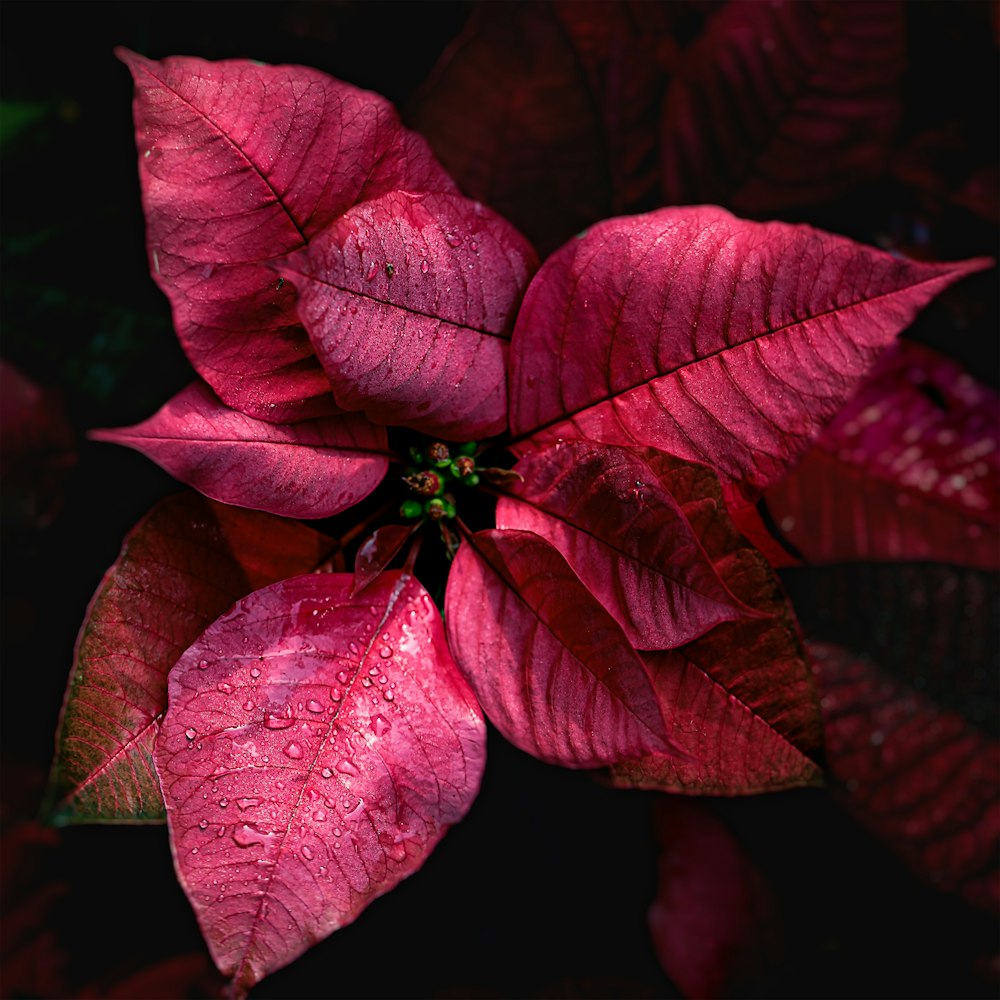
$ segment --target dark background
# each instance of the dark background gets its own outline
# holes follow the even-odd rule
[[[131,996],[128,977],[181,954],[195,957],[154,970],[142,996],[207,995],[214,981],[192,913],[173,875],[165,827],[75,828],[46,833],[34,824],[74,644],[88,602],[128,531],[154,501],[178,489],[172,479],[137,453],[85,441],[85,430],[144,419],[191,378],[174,337],[167,303],[148,277],[131,120],[131,80],[111,51],[118,43],[155,58],[179,54],[303,63],[379,92],[404,107],[470,11],[464,3],[6,3],[2,9],[3,355],[29,377],[56,393],[76,437],[77,464],[29,509],[8,499],[3,522],[2,714],[5,923],[1,993],[6,997]],[[514,749],[491,731],[485,785],[467,820],[451,831],[420,873],[371,906],[359,920],[256,988],[254,997],[677,996],[653,954],[644,918],[655,889],[656,853],[649,822],[654,794],[605,789],[586,775],[544,766]],[[802,791],[715,804],[777,890],[786,927],[786,962],[747,995],[801,997],[986,997],[995,993],[994,923],[964,904],[919,882],[822,791]],[[979,4],[930,4],[913,13],[914,68],[908,78],[905,129],[930,116],[975,121],[995,135],[995,46]],[[951,257],[996,252],[995,229],[959,212],[937,230]],[[878,189],[854,199],[839,230],[869,237],[894,225]],[[979,336],[953,350],[984,380],[996,383],[996,338]]]

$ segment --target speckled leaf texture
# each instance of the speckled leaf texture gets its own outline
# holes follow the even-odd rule
[[[730,594],[673,497],[642,456],[626,449],[573,440],[523,458],[515,469],[525,478],[498,501],[497,527],[531,531],[545,538],[560,551],[579,578],[617,620],[634,646],[641,649],[673,649],[702,635],[720,622],[756,614]]]
[[[163,786],[175,866],[217,964],[238,996],[336,929],[350,923],[373,900],[419,869],[448,827],[463,817],[477,793],[485,760],[485,727],[481,712],[448,651],[440,617],[427,592],[409,575],[390,571],[352,599],[352,575],[316,574],[282,581],[249,596],[211,626],[180,660],[169,676],[169,706],[153,753]]]
[[[649,929],[660,964],[685,997],[709,1000],[742,995],[748,987],[763,980],[781,958],[781,927],[775,894],[762,873],[754,864],[734,834],[701,802],[667,795],[656,802],[653,827],[660,849],[657,892],[648,912]]]
[[[955,712],[940,707],[921,692],[901,682],[865,658],[830,643],[808,643],[821,693],[830,771],[850,810],[870,829],[897,851],[915,872],[944,891],[955,892],[973,904],[995,913],[1000,899],[1000,798],[1000,755],[996,741]]]
[[[820,783],[821,772],[817,762],[822,747],[822,730],[817,695],[791,610],[767,561],[740,536],[728,516],[716,478],[709,469],[656,453],[647,453],[647,460],[678,501],[723,581],[734,595],[758,611],[761,618],[722,623],[703,636],[678,649],[643,653],[664,716],[680,755],[656,753],[612,768],[612,780],[618,785],[703,795],[745,795]]]
[[[389,464],[385,429],[372,424],[361,414],[341,414],[282,426],[259,420],[223,405],[205,384],[198,382],[181,391],[150,418],[132,427],[90,432],[92,438],[131,447],[150,458],[176,478],[215,500],[289,517],[323,518],[344,510],[363,500],[382,480]]]
[[[702,34],[683,53],[662,108],[663,200],[669,204],[719,202],[757,218],[779,215],[797,206],[815,205],[877,175],[885,163],[900,114],[899,87],[905,65],[904,4],[896,1],[843,3],[836,0],[759,0],[725,4],[710,17]]]
[[[533,249],[508,222],[478,203],[453,195],[394,192],[349,210],[310,243],[309,248],[280,264],[279,272],[299,289],[298,311],[331,383],[335,400],[345,410],[361,411],[378,424],[405,426],[433,436],[467,441],[497,435],[507,427],[506,371],[511,329],[525,288],[537,265]]]
[[[858,560],[936,560],[989,570],[1000,569],[1000,400],[995,391],[973,379],[956,363],[923,346],[902,341],[885,354],[866,383],[817,440],[790,475],[767,490],[765,499],[774,522],[788,541],[809,561],[818,564]]]
[[[446,592],[446,615],[449,643],[459,665],[472,686],[489,719],[510,742],[541,760],[571,768],[595,768],[655,751],[670,752],[671,743],[644,667],[618,624],[576,576],[556,548],[530,531],[488,530],[465,539],[454,560]]]
[[[396,189],[450,191],[455,187],[420,137],[401,127],[395,109],[384,99],[302,66],[269,66],[247,60],[209,61],[177,56],[159,62],[119,49],[135,80],[134,116],[151,273],[171,302],[178,336],[194,367],[227,404],[259,419],[287,422],[335,412],[327,381],[295,314],[294,294],[266,264],[305,246],[316,233],[357,203]]]
[[[932,264],[906,260],[806,226],[746,222],[717,207],[669,208],[598,224],[551,256],[529,285],[511,344],[511,428],[523,453],[564,438],[582,437],[611,444],[649,446],[712,466],[748,500],[784,474],[849,396],[881,352],[931,298],[962,276],[989,266],[984,258],[956,264]]]
[[[269,515],[221,505],[190,492],[162,501],[128,534],[119,557],[106,574],[94,596],[78,639],[60,724],[49,792],[49,814],[55,823],[155,821],[164,818],[163,800],[152,762],[152,745],[167,702],[167,673],[187,646],[217,617],[241,597],[277,579],[313,570],[329,556],[335,543],[310,528]]]

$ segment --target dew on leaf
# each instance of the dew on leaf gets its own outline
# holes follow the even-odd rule
[[[227,683],[223,682],[217,685],[217,690],[222,693],[227,695],[233,693],[233,686]]]
[[[387,645],[383,645],[379,650],[379,655],[384,659],[390,658],[392,655],[392,649]]]
[[[185,729],[185,737],[190,741],[194,739],[196,735],[196,730],[192,728]]]
[[[310,699],[306,705],[307,710],[314,713],[319,713],[323,711],[323,708],[320,702],[314,699]]]
[[[344,774],[352,776],[359,776],[360,772],[354,764],[346,759],[342,759],[336,766],[338,771]]]
[[[303,755],[303,750],[300,744],[295,742],[291,742],[285,746],[283,751],[288,758],[292,759],[301,759]]]
[[[252,678],[256,679],[260,677],[261,673],[260,669],[255,666],[250,669],[249,673]]]

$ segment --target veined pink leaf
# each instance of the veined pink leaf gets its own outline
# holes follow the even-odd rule
[[[749,500],[785,472],[840,407],[879,354],[933,296],[961,277],[990,265],[984,258],[949,265],[908,261],[805,226],[745,222],[716,207],[673,208],[599,224],[548,259],[530,285],[516,323],[511,348],[511,428],[523,453],[562,438],[583,437],[611,444],[648,446],[711,465]]]
[[[680,649],[642,653],[675,743],[688,757],[655,753],[616,766],[611,773],[614,784],[694,794],[742,795],[820,783],[821,773],[815,761],[823,741],[817,696],[792,614],[769,564],[735,529],[727,513],[717,481],[709,470],[665,455],[651,456],[651,464],[678,501],[730,592],[766,617],[724,623]]]
[[[119,48],[135,79],[134,116],[152,276],[171,301],[178,336],[193,365],[227,404],[260,419],[287,422],[335,412],[327,382],[294,312],[295,296],[265,264],[306,245],[313,236],[354,204],[396,189],[450,191],[455,187],[420,137],[402,127],[392,106],[384,99],[302,66],[269,66],[247,60],[212,62],[180,56],[157,62]]]
[[[767,1],[727,4],[709,20],[705,32],[685,51],[668,90],[662,113],[663,196],[667,204],[720,203],[757,217],[779,214],[790,207],[816,204],[877,175],[883,169],[900,111],[898,90],[903,71],[906,39],[903,5],[896,2],[831,2],[827,0]]]
[[[327,417],[282,426],[255,419],[222,404],[203,383],[193,383],[174,397],[152,417],[130,428],[91,431],[90,437],[134,448],[156,462],[174,477],[216,500],[290,517],[319,518],[330,516],[354,505],[370,493],[384,477],[388,465],[386,432],[358,413]]]
[[[686,997],[707,1000],[738,995],[759,983],[779,960],[782,948],[780,920],[773,890],[732,833],[703,803],[668,795],[657,802],[653,825],[661,849],[657,894],[648,912],[649,927],[660,964]]]
[[[446,592],[446,619],[450,646],[490,720],[512,744],[544,761],[574,768],[597,767],[658,750],[669,754],[669,739],[650,682],[639,659],[618,624],[574,574],[559,552],[537,535],[524,531],[488,530],[464,540],[452,564]]]
[[[631,644],[640,649],[672,649],[700,636],[720,622],[757,614],[735,598],[724,585],[674,498],[642,456],[626,449],[574,440],[523,458],[515,468],[525,479],[499,500],[496,513],[497,527],[527,530],[545,538],[562,553],[575,573],[620,624]]]
[[[824,563],[852,560],[940,560],[991,570],[1000,569],[1000,400],[994,391],[974,381],[959,365],[919,345],[902,341],[884,356],[873,375],[823,433],[790,475],[769,488],[765,498],[770,512],[787,539],[811,562]]]
[[[533,249],[505,220],[476,202],[453,195],[395,192],[347,211],[311,243],[309,248],[283,262],[277,269],[299,288],[299,313],[330,380],[337,403],[346,410],[362,410],[376,423],[407,426],[433,436],[469,440],[496,435],[506,429],[506,374],[510,332],[523,291],[537,264]]]
[[[367,904],[419,869],[447,828],[464,816],[477,793],[485,759],[485,726],[480,710],[449,654],[440,618],[427,592],[408,574],[389,571],[354,598],[351,575],[319,574],[286,580],[252,594],[216,622],[186,652],[169,676],[169,706],[154,751],[166,802],[175,865],[220,971],[231,977],[237,996],[338,928],[354,920]]]
[[[391,560],[397,555],[419,526],[420,522],[407,525],[386,525],[373,532],[358,549],[355,560],[354,573],[354,594],[359,593],[363,590],[384,571]]]
[[[79,636],[61,718],[49,792],[51,818],[55,823],[151,821],[164,819],[162,796],[152,762],[152,744],[167,703],[167,674],[185,648],[234,601],[271,582],[314,569],[330,556],[335,543],[308,527],[268,515],[219,504],[190,492],[162,501],[127,535],[120,555],[95,592]]]
[[[997,862],[1000,839],[1000,769],[997,744],[957,714],[940,708],[921,693],[893,679],[870,662],[832,644],[812,642],[808,645],[821,692],[829,768],[851,809],[866,826],[888,843],[918,874],[944,890],[956,892],[974,904],[994,911],[1000,899],[1000,873]]]

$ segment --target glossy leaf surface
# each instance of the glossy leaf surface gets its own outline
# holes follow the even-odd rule
[[[290,517],[319,518],[336,514],[365,498],[384,477],[388,463],[385,431],[357,413],[319,418],[290,425],[277,425],[252,418],[221,403],[204,383],[192,383],[152,416],[134,427],[90,432],[92,438],[127,446],[143,453],[180,481],[219,501]]]
[[[733,833],[704,804],[670,795],[659,800],[654,815],[654,829],[661,850],[657,893],[648,913],[650,931],[660,964],[686,997],[707,999],[741,995],[744,989],[759,982],[777,963],[781,950],[780,925],[774,892],[759,869],[753,863]]]
[[[816,692],[798,635],[794,618],[768,562],[737,533],[728,517],[717,482],[707,469],[665,456],[658,456],[658,475],[669,485],[730,592],[766,617],[722,623],[704,636],[678,649],[642,654],[674,741],[688,757],[654,754],[616,766],[611,774],[615,784],[694,794],[740,795],[820,783],[821,771],[815,761],[821,747],[822,735]]]
[[[727,590],[672,495],[647,462],[630,450],[575,440],[523,458],[515,469],[525,478],[497,506],[497,527],[531,531],[545,538],[561,552],[579,578],[617,620],[634,647],[644,649],[673,649],[703,634],[720,622],[754,614]]]
[[[405,544],[414,534],[420,524],[386,525],[376,530],[358,549],[355,560],[354,571],[354,593],[359,593],[381,574],[394,557],[399,553]]]
[[[130,533],[115,564],[108,570],[93,598],[78,639],[57,738],[57,750],[50,781],[49,812],[55,823],[136,822],[163,819],[163,800],[152,762],[152,743],[167,702],[167,674],[180,655],[216,617],[242,596],[285,576],[311,571],[326,559],[334,546],[331,540],[305,526],[264,514],[219,504],[187,492],[159,503]]]
[[[286,580],[252,594],[216,622],[188,650],[169,675],[169,707],[155,748],[177,870],[220,971],[232,978],[237,996],[333,931],[354,920],[367,904],[419,868],[447,828],[465,814],[478,790],[485,757],[485,728],[481,713],[448,651],[440,618],[428,594],[411,576],[386,573],[355,599],[351,575],[320,574]]]
[[[937,560],[987,569],[1000,569],[1000,400],[995,392],[971,378],[959,365],[911,342],[901,342],[885,355],[872,376],[822,434],[791,474],[768,490],[765,502],[785,537],[812,563],[826,563],[853,560]]]
[[[454,195],[393,193],[349,210],[311,242],[309,249],[284,261],[278,269],[299,291],[298,310],[342,409],[363,411],[376,423],[406,426],[430,435],[466,440],[497,435],[506,428],[506,374],[509,339],[518,303],[537,261],[529,244],[506,221],[478,203]]]
[[[903,72],[906,40],[903,5],[895,2],[763,1],[726,4],[708,20],[704,33],[685,51],[668,90],[662,113],[663,198],[667,204],[720,203],[759,218],[779,214],[793,207],[816,204],[879,174],[885,163],[899,114],[898,86]]]
[[[829,643],[808,644],[822,698],[829,766],[850,807],[860,820],[898,852],[916,872],[932,883],[994,913],[1000,898],[1000,871],[997,861],[1000,838],[1000,769],[996,743],[957,714],[941,708],[920,692],[899,682],[867,660]]]
[[[519,314],[511,346],[511,427],[523,452],[563,438],[583,437],[611,444],[649,446],[711,465],[749,499],[784,474],[844,402],[882,350],[935,294],[965,275],[989,265],[981,259],[955,264],[929,264],[905,260],[805,226],[745,222],[716,207],[672,208],[600,224],[553,255],[534,277]]]
[[[667,732],[643,666],[618,624],[579,580],[558,551],[541,538],[527,531],[489,530],[464,540],[453,562],[446,593],[446,617],[450,647],[489,718],[511,743],[545,761],[575,768],[597,767],[658,750],[669,752]]]
[[[284,287],[266,263],[300,248],[340,214],[359,202],[396,189],[450,191],[455,187],[420,137],[402,128],[393,107],[382,98],[301,66],[269,66],[247,60],[213,62],[178,56],[159,62],[119,49],[135,80],[134,116],[152,276],[171,301],[176,329],[192,364],[227,404],[260,419],[287,422],[334,412],[328,384],[295,314],[293,289]]]

